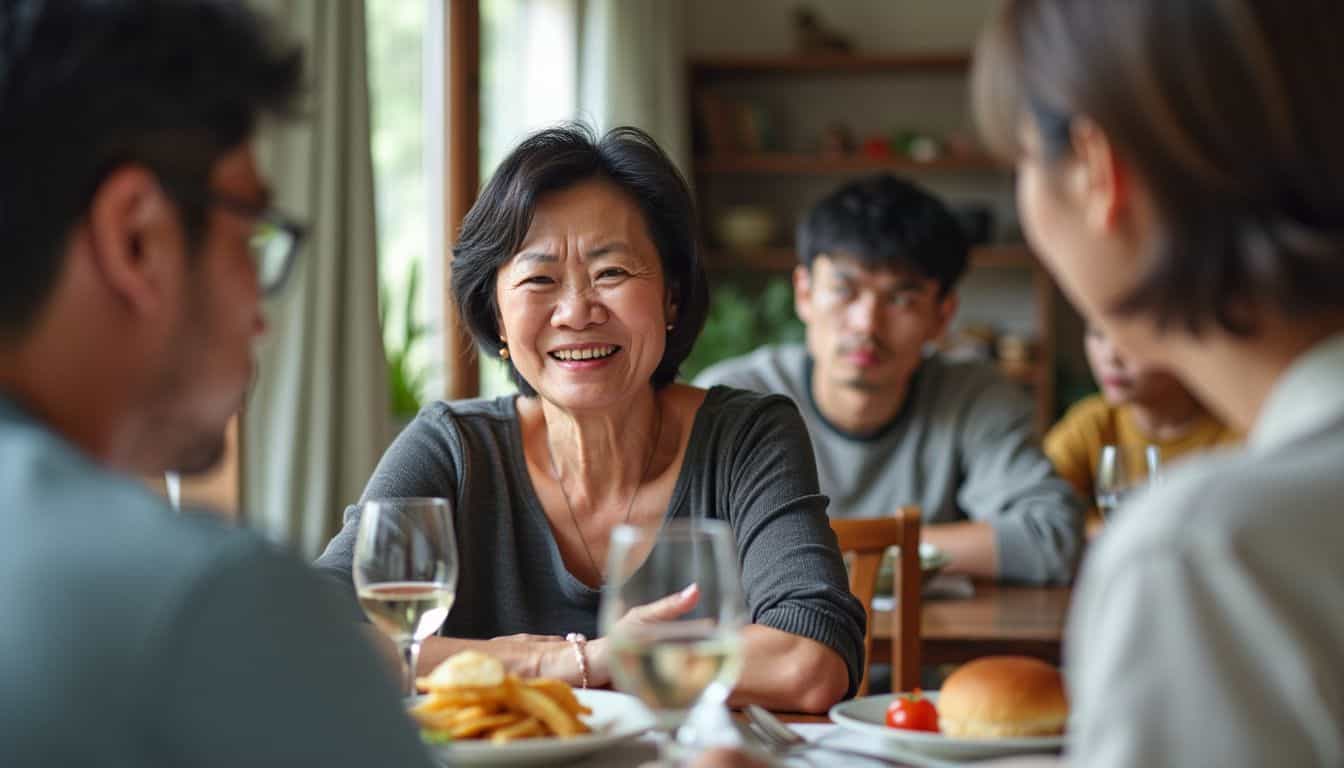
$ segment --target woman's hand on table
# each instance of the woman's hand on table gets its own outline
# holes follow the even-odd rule
[[[698,585],[692,584],[679,592],[648,604],[631,608],[617,623],[613,631],[619,633],[624,629],[661,623],[678,618],[694,608],[699,599]],[[587,643],[588,662],[590,666],[590,686],[599,687],[611,684],[609,636]]]
[[[501,660],[508,671],[523,677],[548,677],[562,680],[573,686],[581,685],[583,680],[575,644],[558,635],[516,634],[484,640],[473,640],[439,637],[427,638],[422,645],[419,673],[425,675],[444,659],[461,650],[476,648]],[[693,608],[700,597],[698,588],[694,585],[652,603],[633,608],[618,622],[618,626],[653,624],[677,618]],[[611,685],[609,644],[606,637],[586,642],[583,652],[588,664],[588,686],[594,688],[607,687]],[[389,640],[379,646],[389,660],[400,657]]]

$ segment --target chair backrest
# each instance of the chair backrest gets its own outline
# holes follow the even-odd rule
[[[896,561],[893,588],[895,603],[891,626],[892,691],[907,691],[919,686],[921,593],[922,581],[918,549],[920,537],[920,512],[917,506],[900,507],[892,518],[858,519],[831,519],[831,526],[837,537],[840,550],[852,561],[849,570],[850,590],[864,606],[868,619],[865,634],[864,674],[857,695],[867,695],[874,628],[872,601],[876,590],[882,558],[889,547],[898,546],[901,553]]]

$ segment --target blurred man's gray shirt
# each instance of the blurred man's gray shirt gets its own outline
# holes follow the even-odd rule
[[[392,682],[308,568],[243,531],[204,515],[179,515],[135,480],[101,468],[0,395],[0,766],[325,766],[430,766]]]

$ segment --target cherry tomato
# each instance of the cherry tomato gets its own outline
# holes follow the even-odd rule
[[[939,732],[938,715],[934,704],[928,699],[923,697],[917,688],[912,694],[899,695],[889,705],[886,712],[886,724],[890,727],[911,730]]]

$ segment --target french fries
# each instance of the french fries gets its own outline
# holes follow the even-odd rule
[[[504,743],[520,739],[548,737],[568,738],[591,731],[579,717],[593,713],[581,704],[569,685],[560,680],[546,678],[524,679],[505,673],[499,660],[475,651],[464,651],[446,660],[428,676],[417,680],[418,688],[430,694],[409,712],[423,729],[437,735],[445,734],[453,739],[488,739],[493,743]]]

